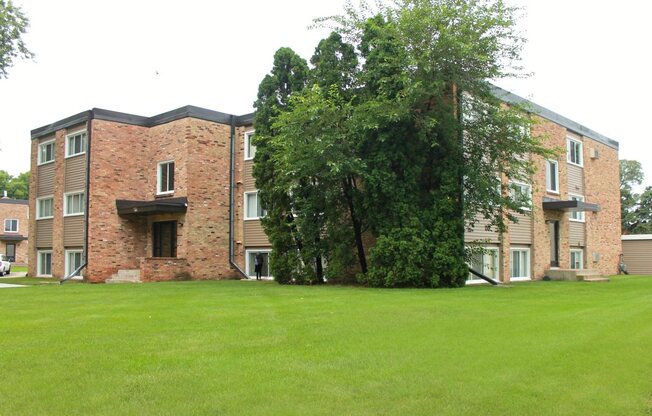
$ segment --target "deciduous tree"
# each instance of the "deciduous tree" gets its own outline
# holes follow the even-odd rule
[[[27,48],[22,38],[25,33],[29,23],[28,19],[19,7],[14,6],[11,0],[0,0],[0,78],[6,78],[8,73],[8,69],[13,66],[15,60],[23,58],[32,58],[33,54]]]

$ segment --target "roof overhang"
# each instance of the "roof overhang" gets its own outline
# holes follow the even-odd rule
[[[116,200],[116,207],[119,215],[139,215],[143,216],[167,213],[178,213],[187,211],[187,197],[180,197],[178,198],[171,198],[159,199],[148,201],[124,200]]]
[[[588,203],[583,201],[571,200],[559,200],[548,198],[544,198],[543,205],[543,209],[547,210],[568,211],[589,211],[596,212],[600,210],[599,205],[592,203]]]
[[[0,234],[0,241],[21,241],[28,240],[28,238],[24,236],[20,235],[12,234]]]

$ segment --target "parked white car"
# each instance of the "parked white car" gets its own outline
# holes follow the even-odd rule
[[[8,260],[7,256],[3,254],[0,254],[0,276],[6,275],[10,273],[11,269],[11,264]]]

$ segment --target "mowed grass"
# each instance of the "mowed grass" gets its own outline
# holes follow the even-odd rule
[[[618,277],[607,283],[539,282],[516,284],[506,288],[478,286],[452,290],[384,290],[350,287],[283,287],[272,282],[185,282],[132,285],[49,285],[0,290],[0,415],[652,415],[652,277]]]

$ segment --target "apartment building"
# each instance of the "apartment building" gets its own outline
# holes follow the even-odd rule
[[[258,252],[265,257],[263,275],[269,277],[270,244],[260,224],[264,211],[259,203],[252,168],[256,149],[253,145],[253,114],[239,116],[188,106],[152,117],[144,117],[99,109],[83,112],[32,131],[32,173],[30,181],[30,249],[30,275],[61,278],[75,274],[91,282],[102,282],[128,274],[141,281],[230,278],[254,275],[253,259]],[[543,277],[549,268],[594,269],[604,274],[615,273],[620,252],[620,229],[618,143],[572,121],[505,91],[496,89],[496,93],[508,103],[527,103],[538,121],[533,134],[544,134],[551,147],[567,150],[553,160],[534,160],[540,170],[530,183],[511,186],[532,196],[532,216],[523,216],[503,234],[487,231],[482,220],[465,238],[468,242],[481,241],[488,251],[473,262],[474,269],[505,282]]]
[[[0,253],[5,254],[11,262],[20,265],[27,265],[29,216],[28,201],[9,198],[6,195],[0,198],[0,218],[3,227],[0,231]]]

